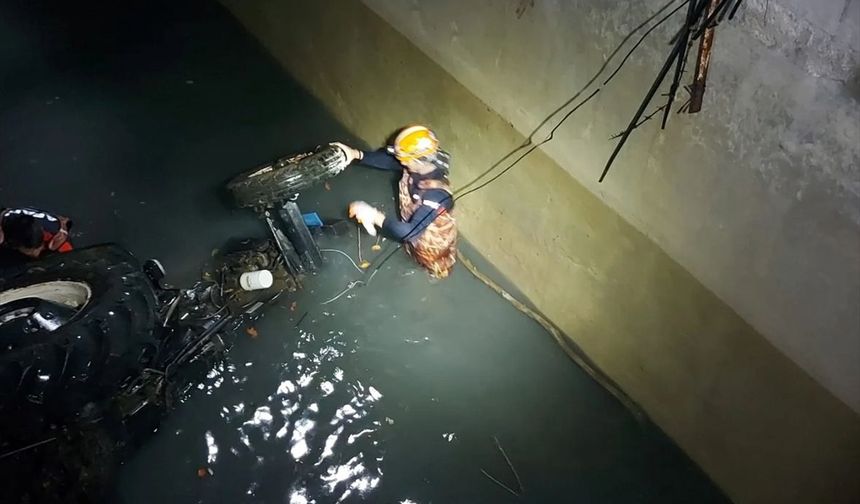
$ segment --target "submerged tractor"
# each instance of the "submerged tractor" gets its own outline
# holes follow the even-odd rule
[[[140,261],[118,245],[101,245],[55,255],[0,271],[0,467],[6,483],[0,486],[0,502],[99,502],[107,496],[117,464],[140,444],[170,410],[231,347],[239,330],[278,298],[300,288],[303,277],[322,266],[322,257],[296,201],[299,192],[341,172],[347,165],[346,155],[336,146],[325,146],[313,152],[279,159],[237,176],[226,185],[239,206],[252,209],[266,222],[271,234],[269,238],[238,241],[203,267],[200,281],[185,289],[165,285],[165,271],[157,260]]]

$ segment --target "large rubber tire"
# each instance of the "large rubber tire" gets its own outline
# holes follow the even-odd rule
[[[126,380],[139,374],[156,352],[158,342],[157,301],[152,287],[135,258],[117,246],[108,245],[77,250],[69,253],[56,255],[3,272],[0,281],[0,293],[48,282],[64,281],[87,285],[90,291],[89,300],[71,319],[55,330],[19,338],[0,349],[0,415],[24,401],[37,404],[50,418],[61,419],[74,415],[88,402],[96,402],[109,397],[119,389]]]
[[[315,152],[285,157],[250,170],[232,179],[227,185],[238,206],[254,208],[272,208],[296,194],[340,173],[348,165],[345,153],[338,147],[328,145],[320,148]]]

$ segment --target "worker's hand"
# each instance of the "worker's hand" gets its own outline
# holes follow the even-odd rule
[[[329,144],[339,148],[344,152],[347,160],[347,164],[349,164],[356,160],[360,160],[363,158],[363,154],[360,150],[346,145],[340,142],[333,142]]]
[[[52,238],[48,245],[48,249],[52,251],[57,251],[62,245],[68,241],[69,235],[65,228],[61,228]]]
[[[384,214],[367,203],[362,201],[356,201],[349,204],[349,216],[356,219],[372,237],[377,235],[376,227],[382,227],[385,218]]]

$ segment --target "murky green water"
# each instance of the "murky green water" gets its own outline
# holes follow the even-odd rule
[[[523,499],[532,502],[682,502],[714,500],[718,496],[682,455],[654,427],[639,422],[577,368],[539,327],[461,269],[449,281],[433,283],[399,252],[384,266],[369,285],[351,290],[332,303],[322,305],[355,279],[367,279],[342,256],[329,253],[324,271],[306,282],[305,290],[273,307],[255,327],[258,336],[243,335],[229,357],[169,419],[139,455],[125,469],[120,487],[124,502],[490,502],[517,500],[487,475],[518,491],[518,483],[493,439],[498,439],[523,483]],[[355,228],[347,226],[350,234],[320,239],[323,246],[342,249],[357,259]],[[363,258],[381,257],[373,253],[365,239]],[[213,471],[198,478],[198,468]]]
[[[655,426],[637,420],[569,360],[542,329],[460,268],[447,281],[432,283],[400,252],[370,282],[323,306],[351,282],[368,279],[338,253],[328,253],[326,267],[296,295],[284,297],[255,326],[258,337],[241,334],[227,361],[211,372],[121,470],[114,503],[282,503],[377,502],[381,503],[622,502],[715,502],[725,498]],[[186,284],[197,276],[201,264],[230,237],[263,236],[266,228],[249,212],[233,210],[220,191],[223,181],[259,162],[334,139],[350,140],[347,133],[260,48],[215,2],[125,2],[107,5],[0,0],[0,66],[4,88],[0,98],[0,199],[4,205],[39,205],[74,217],[80,245],[116,240],[140,256],[162,258],[175,284]],[[330,192],[320,187],[301,196],[302,209],[319,211],[326,219],[344,217],[345,203],[358,198],[393,209],[393,178],[387,174],[355,167],[331,182]],[[348,224],[321,238],[322,247],[340,249],[358,262],[356,228]],[[493,439],[497,439],[522,482],[522,498],[516,498],[489,477],[519,492],[517,479]],[[380,256],[365,235],[362,256],[372,260]]]

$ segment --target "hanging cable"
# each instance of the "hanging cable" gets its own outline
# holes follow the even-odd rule
[[[686,5],[690,2],[690,0],[686,0],[679,5],[651,27],[647,30],[627,53],[617,68],[603,83],[605,86],[621,70],[629,58],[651,33]]]
[[[531,132],[523,143],[509,152],[472,180],[459,188],[457,192],[465,191],[472,185],[488,174],[522,149],[528,148],[534,141],[534,136],[558,114],[578,99],[599,77],[606,69],[625,44],[639,31],[678,0],[670,0],[627,34],[609,55],[594,75],[576,92],[544,118]],[[683,6],[683,4],[659,21],[642,37],[633,50],[640,45],[642,41],[655,28],[663,23],[673,14]],[[626,62],[630,55],[629,52],[617,69],[603,84],[605,86]],[[569,111],[558,124],[570,117]],[[557,123],[554,129],[559,128]]]

